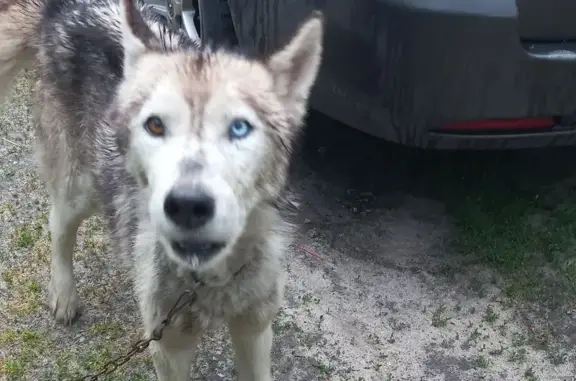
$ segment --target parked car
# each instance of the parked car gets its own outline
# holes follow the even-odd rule
[[[500,149],[574,145],[576,141],[576,0],[335,0],[253,1],[245,0],[147,0],[176,27],[192,28],[203,38],[235,44],[262,54],[278,47],[308,14],[316,9],[322,10],[327,20],[323,65],[311,99],[312,108],[364,132],[394,142],[415,147],[445,149]]]

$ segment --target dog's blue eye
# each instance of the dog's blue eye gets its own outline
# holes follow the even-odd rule
[[[245,120],[239,119],[235,119],[230,125],[229,130],[229,134],[231,139],[240,139],[246,137],[251,132],[253,128],[250,123]]]

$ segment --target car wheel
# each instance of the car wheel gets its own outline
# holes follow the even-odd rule
[[[230,10],[227,0],[193,0],[194,9],[198,10],[194,15],[194,24],[198,33],[200,38],[204,41],[212,41],[220,44],[235,45],[238,43]]]
[[[150,4],[155,11],[166,19],[169,25],[173,27],[182,29],[193,39],[199,38],[203,41],[210,41],[218,44],[235,45],[238,43],[229,7],[227,0],[143,0]]]

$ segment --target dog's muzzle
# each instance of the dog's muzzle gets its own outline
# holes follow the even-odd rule
[[[179,228],[184,236],[193,236],[194,238],[187,238],[171,240],[170,244],[175,253],[183,257],[196,257],[200,259],[207,259],[217,253],[225,247],[225,243],[205,239],[196,236],[196,232],[201,228],[208,224],[214,217],[216,209],[216,203],[214,197],[202,188],[184,182],[175,185],[167,195],[164,202],[164,212],[166,216],[173,224]]]

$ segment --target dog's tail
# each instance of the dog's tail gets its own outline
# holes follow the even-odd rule
[[[0,0],[0,103],[3,103],[6,95],[9,91],[14,79],[23,69],[32,67],[36,59],[39,31],[39,27],[43,12],[47,0]]]

